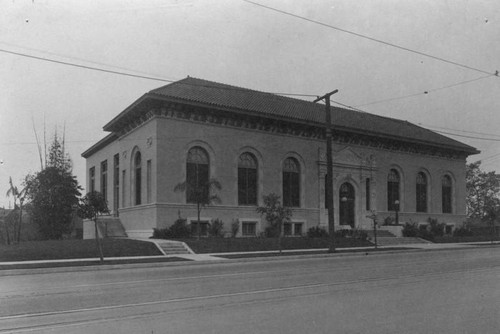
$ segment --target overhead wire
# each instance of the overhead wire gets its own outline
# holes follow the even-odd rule
[[[171,83],[175,83],[193,86],[198,86],[228,90],[248,91],[249,89],[242,88],[236,87],[224,87],[206,84],[181,83],[177,80],[160,78],[147,75],[134,74],[121,71],[105,69],[100,67],[78,64],[73,62],[58,60],[46,57],[42,57],[14,51],[3,49],[0,48],[0,52],[48,62],[69,66],[90,70],[103,72],[113,74],[137,78],[152,80],[163,82]],[[268,93],[271,94],[291,96],[316,97],[316,95],[310,94],[288,93],[281,92],[277,93]]]
[[[431,93],[432,92],[434,92],[466,84],[474,82],[495,76],[494,74],[489,74],[487,75],[468,80],[462,81],[452,84],[445,86],[440,87],[423,91],[423,92],[411,94],[403,96],[391,98],[388,98],[357,105],[357,107],[361,107],[388,102],[414,97],[422,95],[427,95]]]
[[[500,135],[498,134],[494,134],[481,132],[462,130],[445,127],[442,127],[424,124],[422,123],[416,123],[421,126],[437,129],[448,130],[450,130],[460,132],[476,134],[488,136],[500,137]]]
[[[93,66],[83,65],[71,62],[58,60],[45,57],[42,57],[4,49],[0,49],[1,52],[54,63],[81,68],[91,70],[120,75],[164,82],[173,83],[177,80],[160,78],[147,75],[132,74],[120,71],[105,69]],[[401,97],[376,101],[361,105],[364,106],[379,103],[416,96],[464,84],[480,80],[493,76],[495,74],[488,74],[488,75],[473,79],[464,81],[449,85],[432,89],[422,93],[413,94]],[[434,130],[434,131],[445,134],[450,135],[474,139],[500,141],[500,139],[496,139],[462,135],[443,131]],[[280,92],[282,93],[271,93],[273,94],[293,96],[316,97],[316,95],[310,94],[286,93]],[[366,113],[367,112],[354,106],[347,105],[337,101],[332,101],[332,102],[347,108],[360,112]],[[215,87],[221,89],[248,90],[247,89],[235,87],[223,87],[204,84],[200,86]],[[449,129],[455,131],[460,131],[462,130]],[[99,64],[107,66],[101,63]]]
[[[473,136],[463,135],[449,132],[438,130],[432,130],[435,132],[443,134],[455,136],[472,139],[482,140],[491,141],[500,142],[500,137],[499,139],[493,138],[488,138]]]
[[[155,77],[150,75],[126,73],[121,71],[105,69],[93,66],[79,64],[72,62],[58,60],[46,57],[42,57],[14,51],[4,49],[0,49],[1,52],[48,62],[90,70],[99,71],[107,73],[157,81],[172,83],[177,82],[178,80]],[[493,74],[489,74],[489,75],[444,86],[428,90],[422,93],[418,93],[375,101],[356,106],[358,107],[376,104],[413,97],[448,88],[484,79],[493,76]],[[306,97],[317,97],[317,95],[311,94],[279,92],[272,92],[272,94],[287,96]],[[138,72],[138,71],[91,61],[88,60],[78,59],[83,61],[117,68],[129,71]],[[345,107],[362,112],[366,112],[355,107],[343,104],[335,100],[334,102]],[[223,87],[217,86],[218,89],[237,90],[248,90],[244,88],[232,87]],[[180,84],[202,86],[215,88],[215,86],[205,84],[179,83]],[[48,52],[49,54],[56,55],[56,54]],[[0,42],[3,44],[8,44],[6,43]],[[42,52],[44,51],[36,50]]]
[[[348,34],[352,35],[375,42],[399,49],[405,51],[423,56],[446,63],[450,64],[467,69],[479,72],[486,74],[494,75],[498,77],[499,73],[498,71],[491,72],[474,67],[454,61],[443,58],[402,46],[376,38],[366,35],[358,33],[329,24],[292,13],[272,7],[261,4],[253,1],[247,0],[241,0],[253,5],[257,6],[273,11],[289,16],[326,27]]]

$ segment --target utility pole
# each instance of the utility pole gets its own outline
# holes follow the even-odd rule
[[[332,145],[332,134],[331,119],[330,100],[330,96],[337,93],[338,89],[335,90],[320,97],[313,101],[315,103],[319,101],[324,99],[325,101],[326,121],[325,125],[326,133],[326,151],[327,163],[326,186],[326,201],[328,214],[329,236],[329,252],[331,253],[335,252],[335,246],[334,235],[335,231],[334,222],[333,187],[333,168]]]

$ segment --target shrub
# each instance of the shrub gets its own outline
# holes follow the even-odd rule
[[[224,237],[224,224],[221,220],[217,218],[212,220],[210,225],[208,228],[208,232],[209,236],[216,237]]]
[[[275,238],[279,237],[279,230],[277,226],[269,226],[265,228],[265,230],[264,234],[266,238]]]
[[[309,228],[307,232],[307,236],[310,238],[323,238],[328,237],[328,232],[323,228],[318,226],[314,226],[314,227]]]
[[[167,228],[159,229],[153,227],[153,238],[166,239],[173,238],[171,239],[182,238],[187,238],[191,237],[191,231],[187,223],[186,219],[178,218],[173,225]]]
[[[366,231],[361,229],[356,228],[350,231],[350,233],[351,237],[358,240],[366,240],[368,239],[368,235]]]
[[[339,230],[335,230],[334,235],[335,238],[344,238],[348,236],[350,230],[345,229],[341,229]]]
[[[473,236],[473,233],[471,229],[465,226],[461,226],[463,227],[457,228],[453,231],[453,236],[456,237],[464,237]]]
[[[405,237],[418,237],[419,233],[419,230],[416,224],[417,223],[405,223],[405,224],[402,231],[402,235]]]
[[[382,225],[393,225],[395,222],[395,218],[394,218],[390,216],[386,217],[384,220],[384,224]]]
[[[153,234],[152,238],[159,239],[164,239],[168,238],[168,228],[159,229],[155,228],[153,228]]]
[[[187,238],[191,237],[191,230],[187,223],[187,220],[183,218],[178,218],[174,223],[168,230],[168,237],[173,238]]]
[[[238,219],[233,219],[232,223],[231,224],[231,235],[233,238],[237,236],[239,229],[240,224],[239,223]]]
[[[434,235],[426,228],[422,228],[418,230],[420,231],[419,232],[418,237],[431,241],[434,240]]]
[[[434,237],[442,237],[444,234],[444,230],[445,224],[443,223],[438,223],[437,219],[434,219],[429,217],[428,220],[430,227],[430,234]]]

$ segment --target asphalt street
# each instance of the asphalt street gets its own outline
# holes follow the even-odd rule
[[[27,274],[0,277],[0,333],[294,333],[500,333],[500,247],[482,246],[477,248],[441,250],[380,254],[297,258],[267,259],[240,262],[175,265],[152,265],[140,268],[124,266],[107,270],[91,270],[44,273],[39,271]]]

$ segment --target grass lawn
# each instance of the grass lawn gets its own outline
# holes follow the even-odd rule
[[[59,262],[37,263],[32,263],[10,264],[0,265],[0,270],[26,269],[45,268],[71,267],[93,266],[102,264],[109,265],[123,264],[146,263],[176,262],[183,261],[192,261],[186,259],[175,257],[154,257],[156,258],[139,259],[135,259],[109,260],[104,257],[104,263],[100,263],[100,260],[81,261]]]
[[[200,238],[200,240],[192,239],[183,239],[195,253],[213,253],[263,251],[279,250],[278,238]],[[291,237],[282,238],[282,250],[307,249],[328,248],[328,238],[323,238]],[[352,247],[357,247],[374,246],[368,241],[349,238],[335,238],[335,248]]]
[[[277,257],[281,256],[302,255],[328,254],[328,251],[321,251],[293,251],[289,251],[281,253],[276,252],[268,253],[246,254],[235,254],[221,255],[221,257],[229,259],[234,259],[256,257]],[[345,253],[358,253],[368,255],[372,253],[388,251],[401,250],[408,250],[414,248],[403,247],[405,248],[397,247],[392,247],[390,248],[383,248],[373,249],[375,248],[367,249],[354,249],[350,250],[348,249],[338,250],[334,253],[340,254]]]
[[[433,240],[430,240],[435,243],[453,243],[474,242],[482,242],[491,241],[492,237],[487,235],[483,235],[485,236],[466,236],[460,237],[450,236],[436,237],[435,236]],[[493,236],[493,241],[500,241],[500,239],[498,236],[494,237]]]
[[[25,242],[15,245],[0,245],[0,262],[37,260],[71,259],[86,258],[92,258],[99,257],[95,239],[87,239],[85,240],[54,240]],[[153,243],[142,241],[126,239],[102,239],[104,257],[144,256],[149,256],[162,255],[161,253]]]

